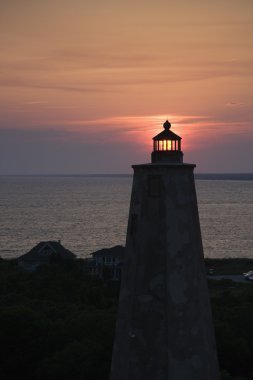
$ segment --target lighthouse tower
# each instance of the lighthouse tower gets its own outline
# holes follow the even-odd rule
[[[203,258],[203,251],[193,172],[195,165],[183,163],[183,154],[181,150],[181,138],[170,130],[171,124],[166,121],[162,132],[153,138],[153,150],[150,164],[133,165],[134,174],[126,243],[126,250],[121,288],[111,371],[111,380],[219,380],[219,373],[207,284]]]

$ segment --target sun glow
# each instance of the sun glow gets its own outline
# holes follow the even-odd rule
[[[70,120],[65,123],[65,128],[79,133],[86,138],[88,134],[92,140],[107,142],[112,142],[116,143],[123,142],[136,145],[139,150],[148,152],[152,149],[152,138],[163,130],[163,124],[166,119],[170,121],[172,131],[183,138],[183,148],[194,147],[194,143],[197,142],[196,135],[200,136],[203,129],[207,124],[206,117],[191,115],[192,116],[171,114],[169,115],[159,115],[131,116],[117,116],[113,117],[88,120]],[[173,140],[161,140],[158,145],[153,147],[155,150],[178,150],[179,146],[177,142]]]

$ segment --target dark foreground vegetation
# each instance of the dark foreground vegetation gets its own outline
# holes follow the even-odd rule
[[[117,307],[118,290],[119,284],[108,281],[104,281],[84,275],[81,259],[70,263],[56,262],[39,268],[36,272],[28,273],[19,268],[15,261],[0,260],[0,376],[3,380],[108,380],[109,376],[111,355]],[[209,284],[213,312],[219,359],[223,380],[248,380],[253,378],[253,284],[244,284],[227,281],[219,281],[211,280]],[[225,263],[209,260],[207,266],[217,269]],[[243,270],[253,263],[239,261]],[[227,259],[226,264],[233,266]]]

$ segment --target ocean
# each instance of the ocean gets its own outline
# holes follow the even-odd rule
[[[83,258],[97,250],[118,245],[124,245],[125,241],[132,182],[132,175],[120,175],[88,176],[76,175],[60,176],[0,176],[0,257],[5,258],[12,258],[17,257],[27,252],[40,241],[53,240],[60,240],[63,245],[78,256]],[[232,257],[253,257],[253,175],[241,174],[218,174],[198,174],[196,178],[196,186],[204,251],[205,257],[215,258]]]

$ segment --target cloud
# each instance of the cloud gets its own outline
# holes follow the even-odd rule
[[[246,106],[246,103],[240,102],[231,101],[231,102],[226,103],[226,106],[231,107],[239,107]]]
[[[249,59],[225,59],[221,57],[205,59],[205,54],[201,58],[192,54],[180,59],[174,54],[160,51],[155,55],[153,51],[149,53],[125,52],[101,51],[89,49],[85,51],[78,49],[62,49],[64,50],[49,51],[41,56],[31,56],[20,58],[11,57],[3,59],[0,65],[1,72],[0,77],[0,85],[6,87],[12,87],[38,89],[45,89],[56,91],[83,93],[121,93],[130,86],[137,88],[141,86],[158,86],[175,83],[203,81],[214,78],[243,77],[252,76],[253,61]]]
[[[183,149],[186,159],[195,162],[201,162],[201,171],[233,171],[233,167],[248,172],[253,160],[243,162],[245,157],[252,157],[249,150],[253,139],[251,122],[233,122],[202,115],[172,115],[150,115],[101,118],[90,120],[71,121],[61,125],[56,123],[46,128],[37,126],[26,128],[18,128],[0,129],[0,174],[65,173],[129,173],[131,164],[136,163],[149,162],[152,149],[152,137],[162,130],[162,125],[167,118],[171,121],[173,131],[183,137]],[[221,165],[219,166],[218,157],[221,161],[223,153],[225,155]]]
[[[50,81],[50,80],[46,82],[39,78],[39,77],[34,80],[33,78],[21,78],[16,75],[16,77],[8,78],[0,78],[0,85],[6,87],[16,87],[23,88],[40,89],[44,89],[56,91],[73,92],[84,93],[109,92],[113,91],[109,88],[106,88],[102,86],[94,85],[87,86],[83,85],[84,86],[76,85],[62,85],[54,83],[54,80]]]

